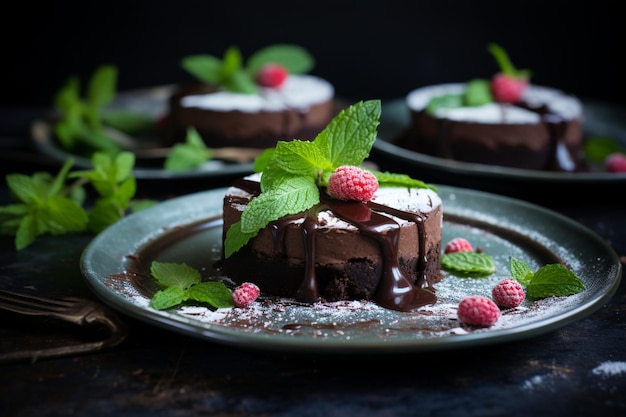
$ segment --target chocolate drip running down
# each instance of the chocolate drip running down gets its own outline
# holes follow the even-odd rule
[[[320,300],[315,269],[315,235],[318,228],[317,215],[320,211],[329,210],[337,217],[356,227],[362,234],[371,238],[377,242],[380,248],[383,260],[383,267],[381,280],[376,290],[374,301],[383,307],[395,310],[406,311],[437,302],[434,289],[428,286],[425,275],[426,256],[425,251],[425,234],[423,220],[419,215],[395,209],[372,202],[365,203],[337,200],[320,193],[320,203],[305,212],[301,228],[304,249],[305,273],[296,295],[297,300],[310,303]],[[400,225],[385,213],[401,219],[413,221],[417,225],[419,258],[417,265],[416,278],[411,279],[403,273],[398,261],[398,250]],[[274,241],[274,250],[278,255],[284,252],[283,236],[288,225],[301,215],[283,217],[269,225]],[[260,187],[258,182],[240,179],[234,185],[256,196],[260,194]]]

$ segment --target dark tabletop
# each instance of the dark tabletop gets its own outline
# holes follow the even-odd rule
[[[514,342],[436,352],[375,355],[341,355],[260,351],[220,344],[165,330],[118,313],[129,332],[125,340],[113,348],[82,354],[0,363],[0,408],[2,416],[175,416],[180,415],[209,416],[408,416],[421,415],[444,416],[588,416],[626,415],[626,283],[623,278],[614,296],[600,308],[580,320],[539,336]],[[78,263],[82,252],[93,236],[85,234],[60,237],[43,236],[27,249],[15,251],[12,237],[0,237],[0,287],[49,294],[77,295],[98,301],[85,284]],[[592,187],[537,193],[532,187],[516,186],[509,190],[511,195],[554,210],[584,225],[602,237],[624,261],[626,254],[626,191],[623,186],[606,189]],[[3,176],[12,172],[58,171],[58,165],[30,150],[27,126],[39,113],[38,109],[6,109],[1,112],[0,162],[2,174],[0,205],[9,203],[9,193]],[[74,330],[52,320],[34,319],[0,311],[0,348],[7,349],[18,342],[27,347],[38,340],[51,344],[60,338],[75,340]],[[231,177],[170,182],[140,181],[137,194],[157,200],[229,184]]]

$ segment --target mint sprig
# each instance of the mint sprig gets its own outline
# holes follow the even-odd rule
[[[527,294],[531,297],[536,299],[545,298],[553,296],[567,296],[579,293],[586,289],[584,282],[569,269],[563,265],[557,263],[544,265],[534,272],[530,268],[524,261],[511,257],[510,260],[510,269],[513,278],[519,281],[522,285],[526,287]]]
[[[291,74],[301,74],[309,72],[315,64],[314,60],[307,50],[297,45],[285,44],[277,44],[260,49],[250,56],[244,65],[244,58],[239,48],[231,45],[225,52],[222,58],[207,54],[200,54],[188,56],[181,60],[182,68],[199,80],[223,88],[228,91],[246,94],[258,94],[258,87],[255,81],[255,77],[261,68],[268,63],[282,64]]]
[[[185,142],[177,143],[173,146],[164,163],[164,168],[169,171],[184,171],[197,168],[207,161],[213,158],[214,152],[211,148],[207,147],[200,135],[194,127],[188,127]]]
[[[377,134],[376,130],[380,122],[381,108],[380,100],[370,100],[359,102],[342,110],[312,141],[293,140],[288,142],[278,141],[275,148],[265,150],[257,159],[254,166],[255,172],[261,172],[261,194],[250,202],[242,214],[241,219],[228,229],[224,243],[224,254],[227,258],[240,249],[262,229],[270,223],[290,214],[296,214],[307,210],[320,202],[320,189],[328,186],[328,179],[334,170],[343,165],[360,166],[368,156]],[[378,172],[370,169],[379,180],[379,187],[403,185],[416,188],[435,188],[405,175]]]
[[[107,108],[116,97],[118,73],[117,67],[112,65],[102,65],[95,70],[89,79],[83,97],[80,81],[76,76],[69,77],[65,84],[56,92],[53,105],[60,118],[54,123],[53,130],[57,139],[63,148],[71,151],[86,148],[89,152],[98,151],[105,152],[113,155],[121,151],[120,146],[105,131],[105,125],[128,133],[144,130],[155,125],[149,117],[142,114],[125,110],[115,110]]]
[[[129,212],[134,212],[155,204],[152,200],[135,200],[136,183],[132,173],[134,162],[134,154],[123,152],[113,158],[109,155],[96,152],[92,159],[93,170],[69,172],[73,164],[73,158],[66,161],[56,176],[43,172],[38,172],[29,176],[22,174],[10,174],[5,177],[15,203],[0,207],[0,234],[11,236],[15,236],[15,248],[20,251],[32,244],[39,235],[62,235],[85,231],[98,232],[114,223]],[[98,196],[90,209],[85,209],[86,185],[92,185]]]
[[[153,277],[162,288],[162,289],[156,292],[150,301],[150,306],[158,310],[170,308],[189,300],[206,303],[216,308],[224,308],[233,307],[232,294],[231,290],[227,288],[223,282],[213,281],[209,281],[203,282],[199,271],[184,263],[174,263],[153,261],[150,268],[150,272]]]

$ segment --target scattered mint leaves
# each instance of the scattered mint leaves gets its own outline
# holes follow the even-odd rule
[[[527,294],[531,297],[536,299],[545,298],[553,296],[567,296],[579,293],[586,289],[584,282],[569,269],[561,264],[548,264],[541,267],[533,273],[528,265],[524,262],[511,257],[510,262],[510,268],[513,277],[526,287]]]
[[[491,257],[485,253],[481,252],[468,252],[453,252],[443,254],[441,258],[441,268],[447,271],[470,277],[482,277],[495,273],[495,266]]]
[[[57,139],[63,148],[72,151],[81,150],[90,155],[96,151],[105,152],[113,155],[121,151],[120,145],[106,133],[105,126],[112,127],[130,133],[144,130],[155,124],[149,117],[142,114],[129,111],[108,109],[108,106],[112,103],[116,96],[118,72],[117,67],[110,65],[102,65],[95,70],[88,81],[85,96],[82,96],[80,80],[75,76],[69,77],[65,84],[56,92],[54,99],[54,107],[60,118],[54,123],[53,130]]]
[[[17,203],[4,206],[0,206],[0,232],[5,235],[15,235],[15,246],[17,250],[21,250],[32,244],[36,237],[45,234],[59,235],[85,230],[88,220],[87,215],[79,204],[68,196],[68,191],[62,186],[74,161],[68,159],[55,178],[48,173],[42,172],[29,176],[22,174],[10,174],[6,176],[7,184]]]
[[[314,59],[305,49],[297,45],[285,44],[279,44],[266,47],[259,50],[250,56],[245,64],[242,54],[239,48],[235,46],[229,46],[221,59],[212,55],[202,54],[194,55],[183,58],[181,62],[182,68],[199,80],[225,89],[232,92],[247,94],[254,94],[258,93],[258,87],[254,79],[259,70],[266,64],[271,63],[281,64],[292,74],[301,74],[310,71],[314,65]]]
[[[165,161],[164,168],[169,171],[183,171],[196,168],[212,158],[214,153],[213,150],[207,147],[200,135],[194,127],[188,127],[185,142],[175,144]]]
[[[153,205],[157,202],[146,200],[133,200],[136,189],[135,179],[132,175],[134,154],[123,152],[113,158],[105,153],[95,153],[92,159],[93,170],[69,172],[73,164],[73,159],[67,160],[55,177],[46,172],[38,172],[29,176],[22,174],[10,174],[6,176],[7,184],[16,203],[0,207],[0,234],[15,236],[15,250],[21,250],[33,243],[38,236],[49,234],[54,235],[61,235],[85,231],[99,232],[117,221],[130,211],[136,211]],[[90,210],[84,208],[86,192],[84,187],[89,184],[96,190],[98,196]],[[70,179],[76,180],[70,183]]]
[[[203,282],[200,273],[195,269],[184,263],[174,263],[153,261],[150,268],[151,275],[163,289],[156,292],[150,302],[150,307],[160,310],[169,308],[190,300],[206,303],[216,308],[224,308],[233,307],[232,294],[231,290],[227,288],[223,282],[211,281]]]
[[[376,138],[381,112],[381,100],[370,100],[359,102],[342,110],[313,141],[279,141],[275,148],[265,150],[255,161],[254,170],[261,173],[261,194],[249,203],[240,220],[228,229],[224,243],[224,253],[227,258],[235,253],[269,223],[287,215],[300,213],[309,209],[320,201],[320,189],[327,186],[330,174],[338,167],[344,165],[360,166],[367,157]],[[416,188],[435,188],[422,182],[403,175],[379,172],[371,170],[379,181],[379,187],[404,185]]]

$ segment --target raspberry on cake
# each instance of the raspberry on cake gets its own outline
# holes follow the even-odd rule
[[[516,70],[510,62],[504,50],[495,44],[490,44],[490,51],[498,61],[501,71],[489,80],[477,79],[464,83],[451,83],[421,87],[409,92],[405,99],[410,116],[410,125],[398,142],[400,146],[422,153],[443,158],[473,163],[537,170],[573,172],[586,170],[587,166],[582,158],[583,142],[583,106],[578,98],[557,89],[535,85],[529,82],[529,72]]]
[[[209,147],[246,147],[262,149],[275,146],[277,140],[311,140],[327,125],[335,113],[334,87],[331,83],[319,77],[307,74],[314,65],[314,59],[304,48],[294,45],[283,44],[269,46],[257,51],[245,61],[238,47],[228,47],[223,59],[210,55],[195,55],[184,58],[180,65],[198,81],[179,84],[169,101],[171,142],[183,141],[189,127],[194,127]]]
[[[405,311],[436,302],[434,283],[441,279],[440,264],[443,213],[442,202],[434,187],[404,175],[365,169],[360,166],[368,155],[374,141],[381,111],[379,99],[357,103],[341,111],[313,141],[279,141],[274,149],[266,150],[256,163],[260,172],[234,182],[225,195],[223,210],[223,256],[220,267],[223,273],[238,284],[248,281],[254,282],[264,294],[293,298],[302,302],[353,300],[371,300],[386,308]]]

